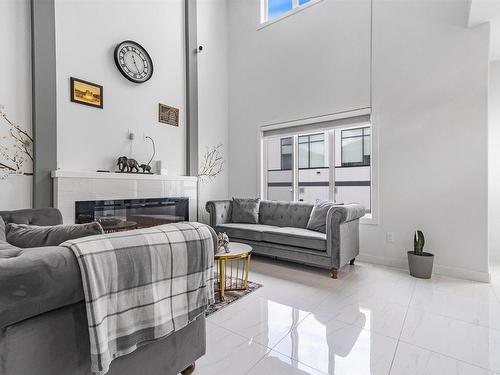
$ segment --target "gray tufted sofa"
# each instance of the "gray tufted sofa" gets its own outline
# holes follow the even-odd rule
[[[350,204],[334,206],[328,212],[326,220],[326,234],[306,229],[314,205],[306,203],[296,202],[260,201],[259,210],[259,224],[236,223],[232,222],[232,200],[208,201],[207,202],[206,209],[210,215],[210,225],[218,232],[226,232],[232,241],[247,243],[253,247],[253,252],[259,254],[330,269],[332,278],[337,278],[338,270],[348,263],[354,264],[354,259],[359,253],[359,219],[365,215],[365,208],[359,204]]]
[[[20,248],[12,246],[0,238],[0,375],[90,375],[90,349],[87,318],[80,272],[75,256],[68,248],[59,246],[49,246],[34,248]],[[205,353],[205,317],[201,316],[185,327],[162,339],[157,340],[141,347],[132,353],[114,360],[107,375],[124,375],[151,374],[174,375],[179,373],[188,374],[192,373],[192,364]],[[43,226],[62,224],[62,215],[57,209],[47,208],[10,211],[0,211],[0,215],[6,223],[30,224]]]

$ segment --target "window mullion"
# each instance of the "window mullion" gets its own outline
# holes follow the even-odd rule
[[[298,136],[297,134],[293,136],[293,173],[292,177],[293,193],[293,201],[298,201],[299,194],[298,187],[299,164],[298,145]]]
[[[299,0],[292,0],[292,9],[294,9],[298,7],[299,5]]]
[[[327,132],[328,141],[329,167],[329,187],[330,185],[329,194],[329,201],[334,202],[336,201],[336,197],[335,174],[335,161],[336,163],[335,156],[335,130],[331,130]]]
[[[283,164],[283,139],[280,139],[280,169],[282,170],[284,169]]]
[[[365,128],[362,129],[361,141],[362,147],[361,146],[362,151],[361,156],[361,163],[364,164],[364,151],[365,135]]]
[[[261,136],[261,148],[262,156],[261,154],[262,159],[261,164],[261,170],[265,173],[261,173],[262,178],[261,191],[261,195],[264,200],[268,199],[269,192],[267,191],[269,190],[268,183],[269,176],[268,165],[268,141]]]
[[[306,144],[307,148],[306,155],[307,159],[307,163],[306,168],[310,169],[310,139],[308,135],[307,138],[307,142]]]
[[[266,22],[269,20],[269,0],[261,0],[261,23]]]

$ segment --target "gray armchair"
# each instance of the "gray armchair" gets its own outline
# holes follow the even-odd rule
[[[329,209],[326,219],[326,233],[314,231],[307,229],[307,224],[313,208],[312,204],[297,202],[261,201],[259,208],[259,222],[255,224],[241,223],[233,223],[232,218],[232,200],[220,200],[207,202],[206,209],[210,215],[210,224],[217,232],[226,232],[231,240],[247,243],[253,247],[253,252],[263,255],[330,269],[332,278],[337,278],[339,268],[349,263],[353,264],[355,258],[359,253],[359,219],[365,215],[365,208],[359,204],[336,205]]]

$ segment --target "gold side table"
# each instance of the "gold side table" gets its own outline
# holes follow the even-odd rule
[[[229,253],[222,249],[215,254],[216,266],[219,278],[219,287],[218,291],[220,296],[220,300],[224,302],[224,295],[226,291],[245,290],[247,289],[250,262],[252,247],[246,244],[235,242],[229,242]]]

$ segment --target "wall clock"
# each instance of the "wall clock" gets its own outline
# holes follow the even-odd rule
[[[143,83],[150,79],[153,73],[153,64],[150,56],[146,50],[139,44],[133,41],[123,41],[116,46],[114,53],[114,59],[117,67],[124,77],[133,82],[138,83]]]

